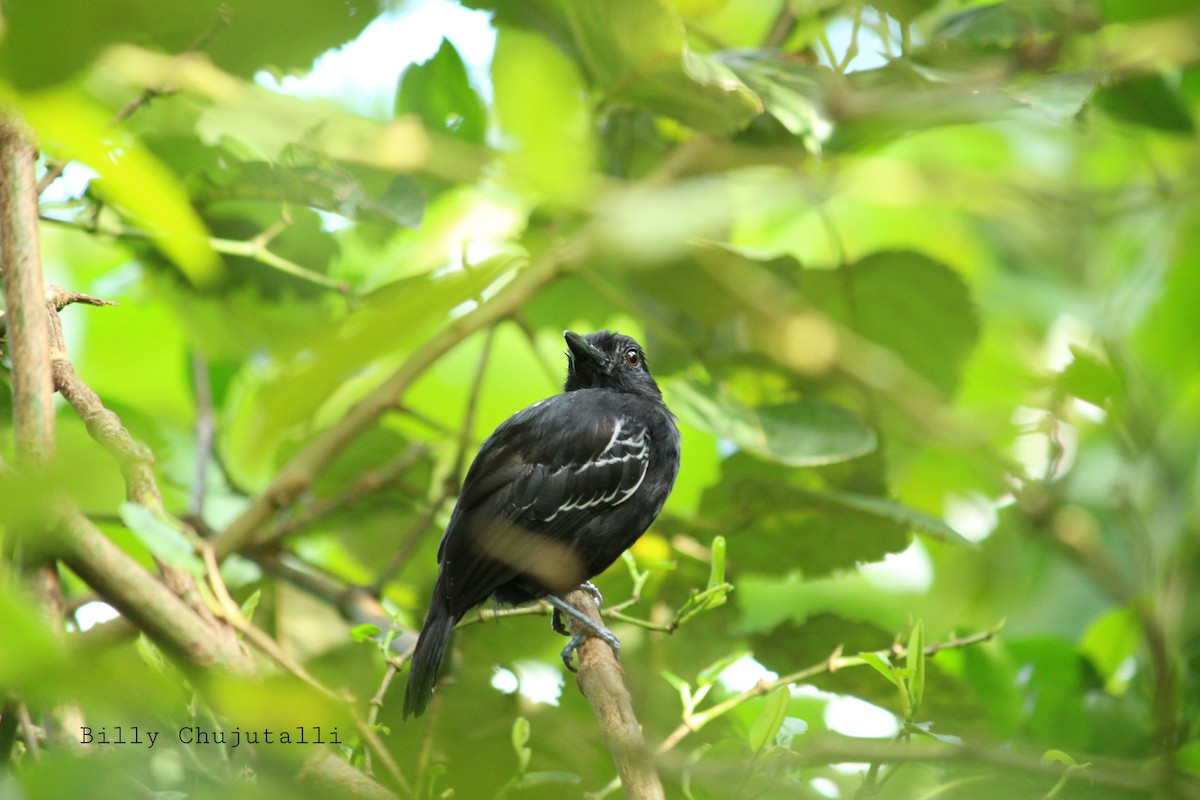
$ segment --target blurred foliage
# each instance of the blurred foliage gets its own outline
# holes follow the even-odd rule
[[[497,38],[489,73],[475,73],[449,40],[398,78],[392,120],[364,119],[335,101],[277,92],[265,75],[301,72],[390,12],[366,1],[222,0],[167,6],[145,0],[14,0],[4,4],[0,90],[40,137],[42,175],[69,158],[66,175],[43,193],[42,254],[48,281],[121,302],[119,308],[65,310],[68,350],[81,375],[153,451],[168,512],[219,532],[300,452],[437,335],[457,337],[377,423],[326,464],[312,488],[269,522],[287,560],[337,587],[375,586],[404,631],[420,625],[457,476],[487,433],[511,413],[557,390],[565,368],[561,330],[614,328],[639,337],[684,433],[684,468],[661,520],[599,583],[610,605],[660,630],[686,607],[672,636],[619,620],[624,671],[649,741],[677,735],[661,763],[668,797],[1197,797],[1200,774],[1200,342],[1196,319],[1200,293],[1200,18],[1193,0],[561,0],[464,2],[489,14]],[[259,681],[182,672],[142,639],[79,647],[76,616],[94,595],[63,568],[69,623],[56,637],[9,565],[0,587],[0,683],[5,698],[0,796],[59,796],[292,797],[304,746],[187,747],[177,730],[336,728],[354,765],[365,757],[348,710],[265,660]],[[575,797],[604,788],[615,772],[588,707],[563,673],[547,621],[516,616],[462,630],[429,717],[401,723],[398,675],[376,721],[385,745],[421,797]],[[231,592],[301,665],[366,716],[386,663],[337,593],[239,554],[222,565]],[[200,569],[177,530],[125,501],[120,471],[64,406],[54,481],[128,553]],[[459,336],[463,314],[494,301],[526,271],[557,262],[559,274],[492,329]],[[0,538],[10,562],[46,488],[0,479]],[[929,752],[899,764],[887,739],[863,739],[837,720],[852,697],[878,706],[896,739]],[[164,732],[157,747],[82,745],[64,718],[99,728]],[[39,755],[11,737],[18,699],[49,735]],[[770,673],[799,677],[791,690],[738,694]],[[215,426],[211,453],[197,428]],[[11,460],[8,413],[0,433]]]

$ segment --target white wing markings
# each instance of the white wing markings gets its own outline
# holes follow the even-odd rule
[[[552,521],[561,513],[566,511],[589,508],[603,504],[619,505],[627,501],[638,489],[644,480],[647,470],[649,458],[649,450],[646,440],[647,431],[643,428],[637,435],[624,439],[619,439],[624,427],[624,418],[619,418],[608,443],[598,457],[582,464],[559,467],[555,473],[571,468],[577,477],[583,474],[586,470],[634,460],[641,462],[642,468],[638,479],[634,485],[622,493],[620,485],[616,485],[609,493],[586,499],[582,497],[570,497],[556,509],[554,513],[543,519],[547,522]]]

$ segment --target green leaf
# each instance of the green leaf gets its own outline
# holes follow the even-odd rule
[[[827,70],[820,70],[772,53],[749,51],[728,51],[714,56],[730,67],[761,99],[766,113],[773,117],[794,136],[798,137],[809,152],[819,153],[822,143],[832,130],[833,124],[823,109],[823,93],[822,79],[829,74]]]
[[[369,301],[333,328],[319,328],[295,340],[277,363],[248,363],[231,387],[224,411],[230,416],[224,429],[229,468],[244,482],[255,483],[269,475],[277,448],[288,435],[314,424],[319,410],[340,393],[343,404],[378,384],[378,378],[366,369],[373,363],[391,358],[448,320],[453,309],[474,299],[501,276],[522,263],[518,256],[501,256],[468,270],[438,277],[426,275],[396,282],[374,294]]]
[[[1080,646],[1081,653],[1089,659],[1104,679],[1106,691],[1114,695],[1121,695],[1126,691],[1131,676],[1122,674],[1122,668],[1135,656],[1142,640],[1142,630],[1135,613],[1126,607],[1112,609],[1093,620],[1084,633]]]
[[[875,434],[850,411],[822,401],[805,399],[789,403],[757,407],[745,407],[713,385],[690,381],[672,383],[669,393],[670,404],[675,413],[690,424],[729,440],[740,447],[770,460],[790,466],[811,466],[834,463],[859,457],[874,450],[877,444]]]
[[[972,48],[987,49],[1006,49],[1014,47],[1035,35],[1056,33],[1065,22],[1064,15],[1051,4],[1044,3],[1039,0],[1009,0],[970,8],[947,16],[942,22],[935,34],[935,40],[940,42],[966,45]]]
[[[763,108],[759,100],[724,63],[688,48],[682,19],[664,0],[541,0],[523,22],[532,26],[553,27],[565,50],[571,52],[606,103],[633,106],[673,118],[686,125],[714,135],[728,135],[744,128]],[[503,9],[505,4],[481,3]]]
[[[383,191],[373,196],[359,179],[348,170],[331,165],[306,165],[286,166],[260,161],[251,161],[225,165],[205,173],[193,193],[193,201],[202,206],[230,200],[298,204],[325,211],[335,212],[347,218],[416,228],[421,223],[424,207],[424,195],[419,185],[406,176],[392,176]]]
[[[580,775],[563,771],[538,771],[524,774],[519,780],[514,783],[514,787],[518,789],[535,788],[543,786],[578,785],[583,782]]]
[[[809,490],[799,487],[793,487],[789,490],[793,497],[793,502],[800,502],[809,507],[819,507],[844,510],[867,515],[899,524],[913,530],[928,534],[942,540],[962,544],[971,544],[968,540],[941,519],[885,498],[832,490]]]
[[[11,581],[0,581],[0,617],[4,622],[0,627],[0,684],[13,689],[35,686],[65,662],[62,644],[51,632],[41,614],[29,599],[16,593]]]
[[[1092,96],[1097,86],[1098,75],[1091,71],[1068,72],[1045,74],[1037,73],[1019,76],[1004,87],[1004,91],[1019,103],[1040,112],[1052,120],[1066,122],[1076,117]]]
[[[381,631],[378,625],[368,623],[355,626],[351,629],[350,634],[351,638],[354,642],[361,643],[373,638],[378,635]]]
[[[519,715],[513,722],[511,733],[511,738],[513,749],[518,761],[517,770],[518,775],[524,776],[527,770],[532,753],[532,749],[527,746],[531,736],[531,726],[527,718]]]
[[[881,656],[876,653],[868,652],[858,653],[858,657],[886,678],[891,683],[903,691],[902,683],[893,666]]]
[[[748,736],[749,745],[752,751],[759,752],[769,744],[774,742],[787,716],[790,700],[790,692],[788,686],[783,686],[770,693],[767,697],[766,703],[751,727]]]
[[[932,730],[933,722],[922,722],[920,723],[908,722],[904,725],[905,730],[915,734],[925,736],[944,744],[960,746],[963,744],[963,738],[953,735],[936,733]]]
[[[1072,361],[1062,372],[1059,383],[1063,390],[1076,397],[1102,408],[1108,407],[1111,399],[1118,395],[1121,387],[1121,380],[1113,368],[1096,356],[1075,345],[1071,345]]]
[[[901,357],[910,368],[949,396],[957,386],[962,369],[979,336],[978,313],[962,276],[948,266],[920,253],[907,251],[873,253],[846,267],[850,301],[845,307],[844,289],[834,286],[824,286],[822,301],[830,313],[858,332]]]
[[[711,555],[712,559],[709,578],[706,588],[712,589],[725,583],[726,542],[725,537],[718,535],[713,540],[711,548]]]
[[[252,620],[255,611],[258,605],[262,595],[262,589],[257,589],[240,604],[240,612],[247,621]]]
[[[21,110],[36,132],[43,147],[57,158],[79,161],[97,173],[101,179],[92,181],[89,189],[132,219],[134,225],[149,234],[154,245],[176,264],[192,283],[200,287],[212,286],[221,276],[220,262],[208,241],[208,234],[177,179],[142,145],[128,134],[110,126],[104,112],[77,89],[63,88],[27,95],[20,99]]]
[[[156,514],[145,506],[131,502],[123,502],[120,507],[120,517],[129,529],[147,548],[156,557],[173,566],[184,570],[198,577],[205,575],[204,565],[189,540],[178,525],[165,517]]]
[[[1197,129],[1190,107],[1177,88],[1169,84],[1164,75],[1155,73],[1133,76],[1116,82],[1097,91],[1093,99],[1094,104],[1112,117],[1128,122],[1162,131],[1187,135],[1194,135]]]
[[[448,133],[456,138],[478,145],[484,144],[487,131],[487,109],[470,83],[463,61],[455,47],[444,38],[436,53],[424,63],[411,65],[402,73],[397,90],[394,108],[396,115],[415,114],[421,118],[428,130]]]
[[[201,43],[204,55],[226,70],[248,78],[264,68],[283,73],[310,68],[314,59],[324,51],[353,39],[377,14],[380,6],[373,0],[342,0],[333,4],[324,0],[197,0],[183,4],[164,4],[155,0],[123,0],[117,5],[111,0],[41,0],[5,5],[6,35],[0,48],[0,72],[21,88],[33,88],[61,82],[93,61],[104,48],[117,42],[133,42],[154,46],[170,53],[180,53]],[[44,57],[50,47],[56,54],[54,58]]]
[[[906,647],[906,666],[912,677],[906,681],[906,690],[910,700],[910,716],[915,715],[920,708],[924,698],[926,667],[926,659],[924,649],[924,625],[922,620],[918,619],[913,626]]]
[[[873,0],[872,6],[903,23],[908,23],[937,4],[937,0]]]
[[[1041,758],[1041,762],[1045,764],[1057,763],[1069,766],[1077,766],[1078,762],[1071,756],[1062,750],[1055,749],[1051,749],[1044,752]]]
[[[586,104],[584,86],[575,64],[542,38],[519,30],[501,28],[492,65],[492,74],[495,94],[494,107],[498,125],[509,146],[505,159],[506,171],[517,186],[535,198],[553,205],[577,205],[594,191],[592,175],[595,147],[590,111]],[[530,85],[538,86],[538,92],[529,92]]]

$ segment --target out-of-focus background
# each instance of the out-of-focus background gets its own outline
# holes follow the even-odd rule
[[[564,330],[614,329],[638,337],[684,435],[683,471],[662,516],[625,559],[598,579],[622,643],[625,677],[670,798],[1200,798],[1200,144],[1200,15],[1193,0],[540,0],[536,2],[320,0],[12,0],[3,5],[0,101],[38,142],[40,261],[47,283],[120,303],[60,310],[66,352],[80,379],[151,454],[160,508],[125,458],[59,400],[51,471],[38,482],[0,470],[0,764],[0,796],[290,797],[355,791],[347,772],[313,765],[314,745],[210,747],[181,743],[178,730],[339,729],[343,764],[402,795],[467,798],[620,796],[594,717],[557,657],[561,645],[541,607],[464,627],[456,639],[435,704],[421,721],[400,721],[404,648],[421,621],[436,572],[436,548],[463,472],[483,438],[509,414],[562,388]],[[173,626],[188,610],[251,654],[252,673],[194,672],[170,647]],[[192,605],[162,606],[102,578],[113,563],[167,587]],[[156,746],[79,744],[78,727],[115,731],[163,730]],[[15,465],[8,347],[1,344],[0,453]],[[59,535],[65,507],[82,512],[78,539]],[[79,542],[112,542],[103,560]]]

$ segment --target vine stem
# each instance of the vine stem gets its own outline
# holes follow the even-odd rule
[[[801,682],[825,673],[834,672],[844,668],[863,665],[868,663],[857,655],[849,656],[842,655],[839,648],[825,660],[772,681],[762,680],[752,687],[697,714],[687,716],[684,720],[657,748],[660,754],[672,749],[691,733],[696,732],[709,723],[751,699],[768,694],[778,688]],[[978,633],[944,642],[933,643],[924,648],[926,656],[931,656],[944,649],[960,648],[988,641],[996,635],[1003,623]],[[882,656],[903,655],[892,650],[883,650],[876,653]]]

